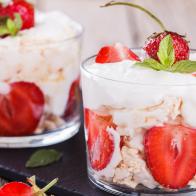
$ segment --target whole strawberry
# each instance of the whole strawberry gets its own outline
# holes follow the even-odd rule
[[[159,49],[160,43],[163,39],[165,37],[168,35],[170,35],[172,39],[173,43],[174,50],[175,56],[175,62],[183,60],[188,60],[190,51],[188,42],[185,40],[184,36],[178,34],[174,32],[166,31],[163,32],[158,34],[156,34],[156,33],[152,36],[148,38],[148,42],[147,40],[145,47],[144,45],[144,49],[148,55],[150,57],[154,59],[159,61],[159,59],[157,55]]]
[[[1,22],[0,31],[0,37],[4,38],[5,37],[10,35],[13,36],[17,35],[17,33],[21,30],[29,29],[30,28],[34,27],[35,21],[34,6],[30,3],[25,0],[14,0],[9,2],[5,6],[0,0],[0,24]]]
[[[28,29],[34,26],[35,21],[34,12],[34,6],[30,3],[25,0],[13,0],[13,3],[9,4],[6,9],[8,13],[8,15],[12,18],[14,18],[14,14],[17,13],[21,16],[22,20],[22,29]]]
[[[168,35],[170,35],[172,39],[173,42],[174,52],[175,57],[174,62],[177,62],[183,60],[188,60],[190,51],[188,42],[187,42],[183,36],[177,33],[171,31],[167,31],[165,27],[159,18],[158,19],[155,15],[145,8],[139,5],[131,3],[132,2],[118,2],[112,1],[101,7],[107,7],[117,5],[124,5],[136,8],[144,12],[159,24],[159,25],[163,31],[160,33],[155,33],[151,36],[149,38],[144,47],[144,49],[149,57],[156,60],[160,61],[160,60],[157,55],[158,52],[160,48],[160,44],[163,39]]]
[[[58,179],[55,179],[48,184],[48,185],[41,189],[36,185],[35,176],[30,177],[32,178],[27,179],[30,185],[20,182],[14,182],[8,183],[1,187],[0,190],[0,196],[46,196],[45,192],[49,190],[53,185],[57,183]]]

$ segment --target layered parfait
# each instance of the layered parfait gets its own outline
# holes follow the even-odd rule
[[[184,37],[175,32],[167,31],[155,34],[148,39],[143,49],[131,50],[127,47],[119,43],[114,45],[101,48],[97,55],[87,60],[82,66],[82,85],[84,105],[85,129],[87,149],[89,176],[92,181],[96,184],[106,185],[105,189],[115,190],[114,184],[120,187],[126,187],[137,190],[138,185],[142,185],[150,189],[158,188],[169,191],[176,191],[186,188],[196,188],[196,80],[196,52],[189,49],[189,44]]]
[[[75,22],[62,12],[57,11],[43,12],[36,10],[32,4],[25,0],[2,0],[0,3],[0,136],[23,136],[42,133],[49,132],[63,126],[75,118],[79,119],[79,77],[80,49],[82,28],[79,24]]]

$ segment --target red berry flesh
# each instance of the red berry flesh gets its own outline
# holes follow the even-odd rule
[[[129,60],[140,61],[139,57],[132,51],[128,48],[120,44],[116,44],[113,46],[106,46],[102,48],[101,49],[98,53],[97,57],[96,58],[96,63],[112,63],[119,62],[125,60]]]
[[[111,159],[112,155],[114,151],[114,143],[112,135],[109,134],[106,130],[108,126],[111,127],[115,127],[115,126],[112,122],[112,118],[109,114],[109,116],[103,116],[99,115],[92,111],[88,109],[84,109],[85,120],[85,124],[87,132],[88,137],[87,142],[89,157],[91,165],[92,168],[98,171],[103,169],[107,166]]]
[[[163,186],[167,188],[174,189],[178,189],[186,187],[188,183],[196,174],[196,130],[179,125],[165,125],[160,127],[154,127],[147,131],[147,133],[145,136],[145,151],[147,163],[150,170],[154,179],[158,182]]]

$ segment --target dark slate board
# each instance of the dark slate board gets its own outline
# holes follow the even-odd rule
[[[36,175],[38,179],[38,184],[44,185],[53,179],[57,177],[59,178],[58,185],[54,187],[51,191],[51,193],[57,196],[72,195],[97,196],[108,196],[108,194],[99,190],[89,182],[87,175],[86,165],[85,144],[84,137],[83,128],[81,128],[78,134],[71,139],[60,144],[49,147],[47,148],[53,148],[58,150],[64,153],[62,160],[52,165],[45,167],[34,169],[29,169],[25,168],[25,164],[29,157],[36,149],[0,149],[0,176],[9,180],[14,180],[25,181],[26,177],[29,177],[33,175]]]

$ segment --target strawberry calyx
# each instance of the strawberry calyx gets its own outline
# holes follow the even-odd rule
[[[31,184],[33,192],[33,196],[46,196],[46,195],[45,193],[58,182],[58,178],[56,178],[53,180],[47,185],[45,187],[41,189],[36,185],[36,177],[34,176],[31,177],[26,180],[30,183],[28,184]]]
[[[4,5],[1,1],[0,4],[0,37],[2,37],[2,38],[10,35],[13,36],[17,35],[18,32],[25,29],[28,29],[34,26],[35,21],[34,10],[34,6],[30,3],[24,0],[14,0],[9,3]]]
[[[0,37],[4,37],[9,35],[14,36],[20,31],[22,27],[22,22],[23,24],[21,16],[17,13],[14,14],[14,19],[11,18],[7,16],[0,16]]]

